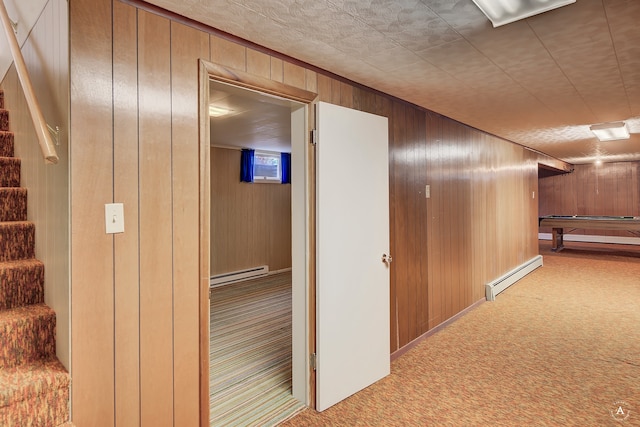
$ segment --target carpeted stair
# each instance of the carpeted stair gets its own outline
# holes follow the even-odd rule
[[[53,310],[44,304],[44,265],[35,258],[35,226],[27,220],[27,190],[20,187],[20,159],[14,157],[14,135],[9,130],[9,113],[4,108],[4,94],[0,90],[0,427],[51,427],[63,425],[69,421],[69,405],[70,377],[63,365],[55,357],[55,343],[56,318]]]

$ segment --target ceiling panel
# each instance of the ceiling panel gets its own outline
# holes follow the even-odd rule
[[[221,30],[444,115],[490,133],[574,163],[605,161],[640,160],[640,0],[578,0],[573,4],[495,29],[471,0],[216,0],[152,0],[154,4]],[[601,143],[589,132],[589,125],[607,121],[627,121],[632,133],[631,140]]]

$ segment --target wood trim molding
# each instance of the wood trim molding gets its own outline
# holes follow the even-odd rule
[[[199,182],[199,199],[200,207],[199,211],[200,249],[199,263],[200,267],[199,275],[200,289],[200,421],[200,427],[206,427],[210,426],[209,386],[209,355],[210,337],[209,332],[210,316],[209,309],[210,251],[210,148],[209,144],[210,122],[208,118],[209,74],[205,63],[201,59],[199,69],[199,104],[200,108],[199,133]]]
[[[262,77],[250,74],[246,72],[227,67],[202,60],[206,72],[211,79],[224,83],[285,98],[307,104],[312,103],[317,97],[318,94],[291,86]]]
[[[482,298],[467,308],[441,323],[435,327],[418,337],[413,340],[401,348],[397,350],[391,354],[391,361],[395,360],[416,346],[422,341],[438,332],[454,322],[469,312],[486,302],[486,298]]]

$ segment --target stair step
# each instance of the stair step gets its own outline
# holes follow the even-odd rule
[[[4,109],[0,109],[0,130],[7,131],[9,131],[9,111],[3,108]]]
[[[70,377],[65,368],[57,359],[53,358],[8,369],[0,369],[0,421],[0,426],[12,427],[33,426],[59,426],[69,421],[69,405]]]
[[[42,359],[46,359],[55,355],[55,333],[56,321],[55,312],[45,304],[36,304],[27,306],[19,307],[8,310],[0,311],[0,370]]]
[[[32,304],[39,304],[44,302],[44,266],[42,262],[36,259],[29,259],[25,260],[20,260],[4,262],[0,262],[0,310],[5,310]]]
[[[0,222],[0,262],[24,259],[35,258],[34,248],[35,234],[35,228],[33,223],[28,221],[13,221],[11,222]]]
[[[0,187],[0,222],[13,221],[27,221],[27,189],[20,187]]]
[[[14,157],[14,136],[13,132],[5,131],[0,131],[0,157]]]
[[[0,187],[20,187],[20,172],[21,162],[19,158],[9,157],[0,157]]]

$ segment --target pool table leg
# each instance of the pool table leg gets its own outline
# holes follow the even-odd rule
[[[563,228],[552,228],[552,246],[551,250],[554,252],[558,252],[564,249],[563,238]]]

